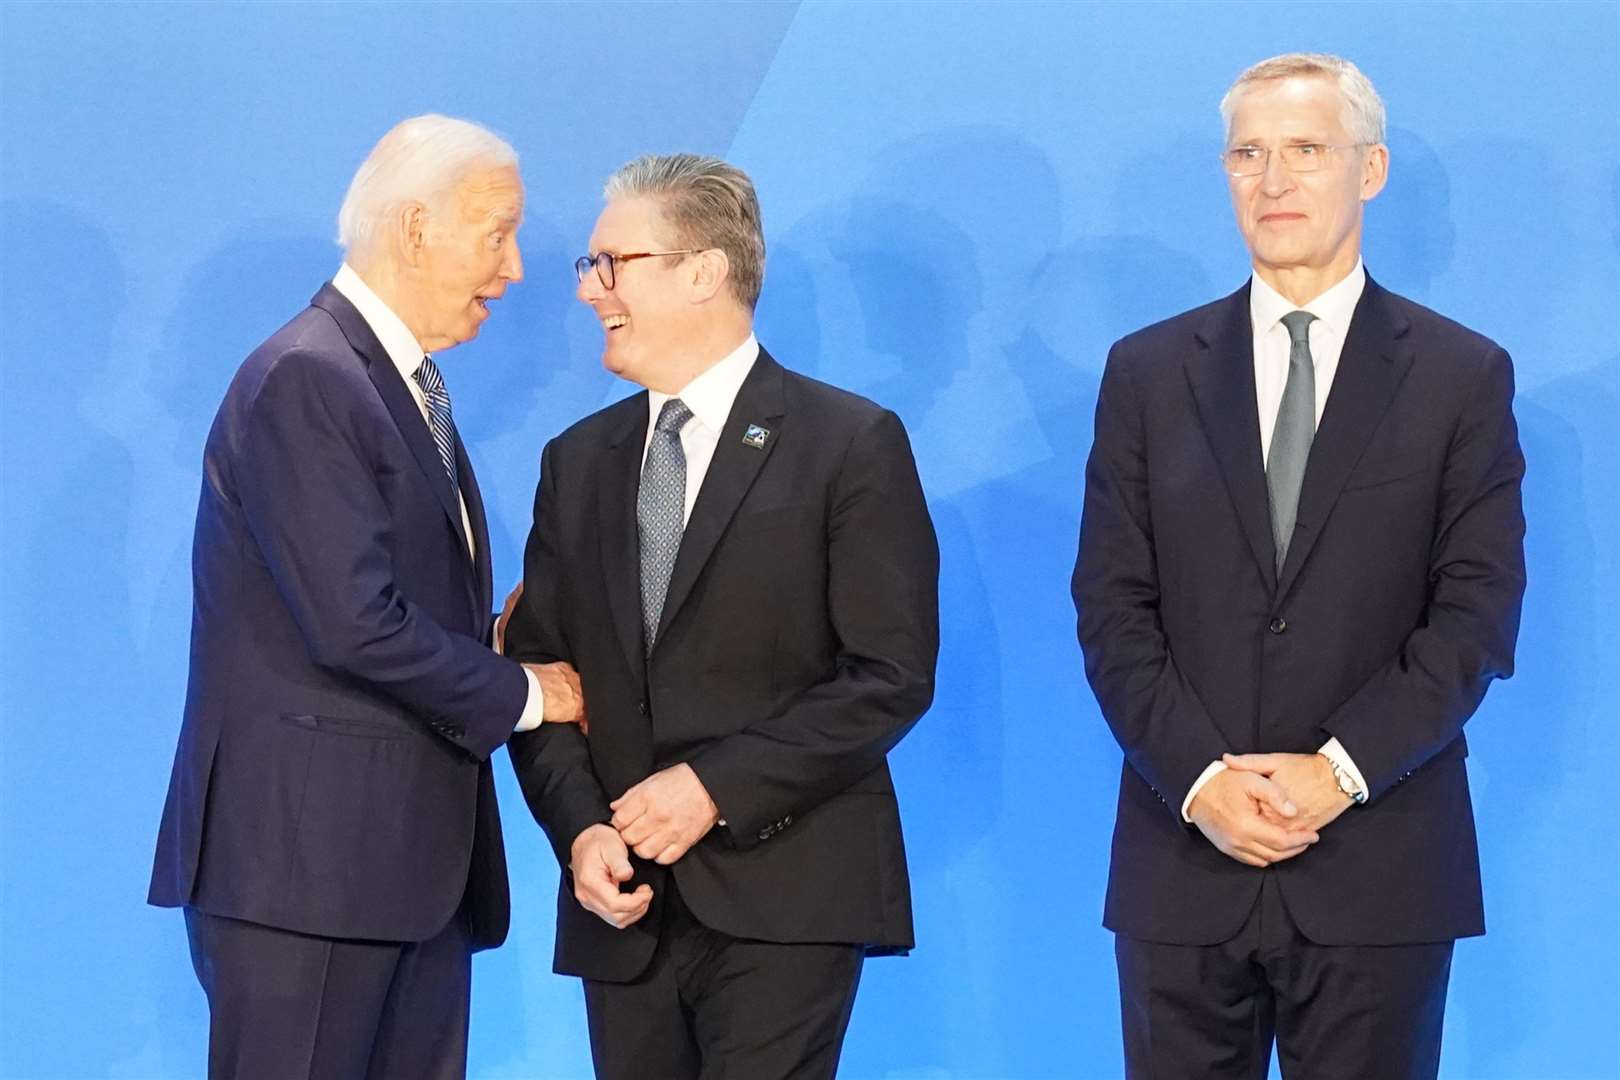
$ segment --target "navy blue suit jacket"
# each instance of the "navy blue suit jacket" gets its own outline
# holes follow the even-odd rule
[[[1511,409],[1513,382],[1509,356],[1494,343],[1369,281],[1356,309],[1304,476],[1296,530],[1280,575],[1275,570],[1256,402],[1248,289],[1122,339],[1111,351],[1100,391],[1073,590],[1086,669],[1105,718],[1125,752],[1104,923],[1132,937],[1179,944],[1213,944],[1237,932],[1254,903],[1263,873],[1275,874],[1292,916],[1309,938],[1324,944],[1393,944],[1444,940],[1484,932],[1479,873],[1462,729],[1493,679],[1510,675],[1524,582],[1520,485],[1524,466]],[[1332,735],[1340,740],[1370,784],[1371,802],[1347,810],[1306,853],[1262,872],[1226,857],[1180,817],[1180,803],[1200,772],[1225,751],[1315,752]]]
[[[469,557],[460,509],[424,420],[395,365],[354,306],[328,284],[305,310],[251,354],[232,381],[207,439],[193,553],[194,615],[187,701],[154,864],[149,900],[306,933],[377,940],[423,940],[445,926],[466,896],[476,946],[489,947],[504,939],[508,918],[506,869],[488,757],[510,734],[526,700],[527,683],[520,666],[489,651],[492,599],[488,535],[476,480],[458,442],[458,473],[477,548]]]

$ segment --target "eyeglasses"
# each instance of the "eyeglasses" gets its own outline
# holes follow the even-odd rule
[[[1368,143],[1359,143],[1336,145],[1308,143],[1290,143],[1275,148],[1285,168],[1292,173],[1312,172],[1325,168],[1332,152],[1372,145]],[[1245,145],[1226,149],[1221,156],[1227,172],[1234,177],[1262,175],[1267,169],[1272,148]]]
[[[676,250],[616,254],[604,251],[592,255],[588,254],[577,259],[574,264],[577,279],[582,282],[593,266],[603,287],[608,290],[614,289],[616,282],[616,266],[620,264],[651,257],[683,255],[697,253],[706,249],[682,249]]]

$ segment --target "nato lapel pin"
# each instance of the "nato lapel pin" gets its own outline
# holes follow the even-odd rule
[[[758,450],[763,450],[771,433],[769,429],[756,424],[749,424],[742,438],[743,444]]]

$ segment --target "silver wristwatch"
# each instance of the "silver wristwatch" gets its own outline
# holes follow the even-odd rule
[[[1341,765],[1331,757],[1325,754],[1323,756],[1329,761],[1332,774],[1340,791],[1357,804],[1364,804],[1367,800],[1367,793]]]

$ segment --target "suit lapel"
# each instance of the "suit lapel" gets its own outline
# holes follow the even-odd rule
[[[1413,360],[1409,349],[1403,349],[1401,339],[1409,328],[1407,321],[1390,307],[1387,294],[1369,278],[1354,313],[1320,424],[1311,445],[1299,501],[1296,528],[1280,578],[1276,599],[1284,597],[1316,543],[1347,478],[1388,409]]]
[[[630,671],[639,683],[644,678],[645,666],[640,599],[639,550],[635,507],[648,421],[647,394],[639,392],[618,407],[625,412],[609,438],[598,495],[600,502],[596,519],[601,523],[600,539],[604,576],[611,616]]]
[[[456,536],[460,538],[463,555],[468,554],[459,506],[435,444],[420,410],[392,360],[365,320],[347,299],[328,283],[317,294],[311,303],[332,315],[352,347],[366,359],[368,374],[401,435],[422,469]]]
[[[1213,450],[1244,535],[1266,582],[1274,582],[1274,551],[1260,438],[1254,371],[1253,344],[1249,305],[1249,285],[1214,307],[1209,320],[1195,335],[1201,348],[1188,359],[1186,370],[1202,424]]]
[[[489,623],[493,610],[492,560],[486,514],[479,487],[464,446],[458,436],[456,444],[459,481],[466,505],[474,542],[474,579],[473,583],[474,625],[478,628],[480,641],[488,637]]]
[[[657,639],[661,643],[732,518],[779,440],[781,423],[785,413],[782,368],[763,349],[738,393],[719,438],[718,444],[682,538],[662,611]],[[769,434],[760,448],[743,440],[750,424],[768,428]]]

